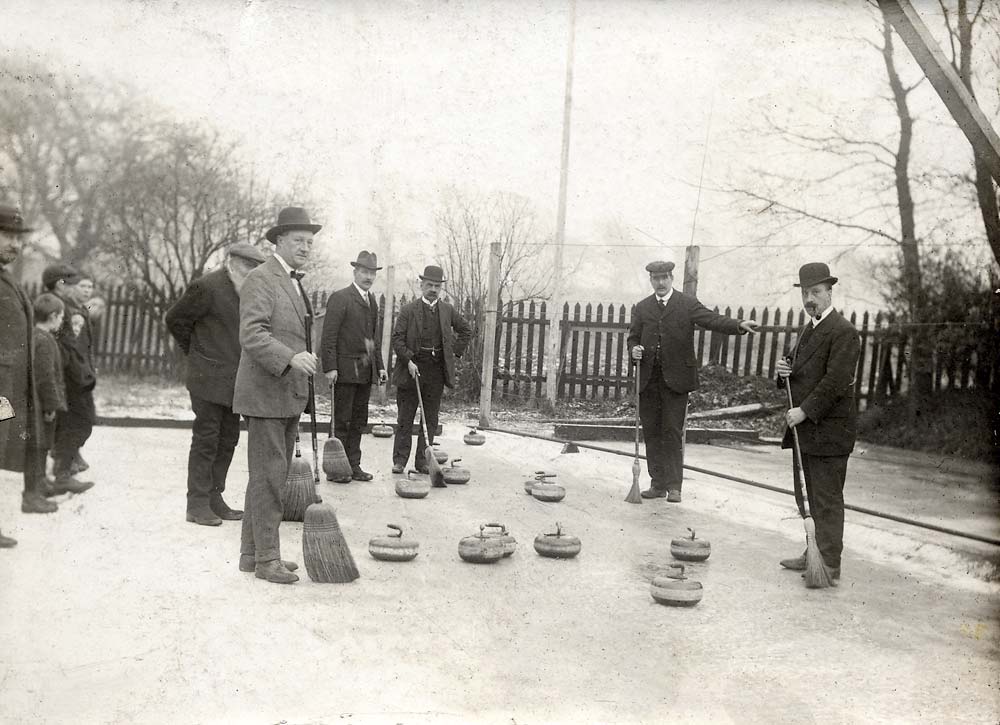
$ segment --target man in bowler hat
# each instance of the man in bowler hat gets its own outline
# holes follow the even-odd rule
[[[810,318],[800,332],[791,357],[780,360],[777,366],[779,387],[790,386],[792,406],[786,414],[786,429],[782,444],[783,449],[793,447],[792,427],[797,429],[810,513],[815,523],[817,545],[832,578],[839,579],[843,545],[844,507],[843,492],[849,455],[853,450],[857,432],[854,382],[860,350],[859,336],[853,325],[832,307],[832,289],[838,280],[824,263],[810,263],[800,267],[798,284],[805,309]],[[806,570],[806,556],[779,561],[782,567],[797,571]]]
[[[388,378],[382,357],[381,342],[376,334],[378,318],[378,305],[370,290],[379,270],[376,253],[364,250],[359,253],[357,260],[352,262],[354,280],[352,284],[330,295],[324,320],[321,342],[321,361],[326,378],[333,391],[334,407],[334,434],[342,443],[352,471],[350,477],[335,480],[344,484],[351,480],[368,481],[374,477],[361,468],[361,437],[368,420],[368,406],[372,382],[385,383]]]
[[[681,503],[683,468],[682,435],[689,393],[698,387],[698,365],[694,350],[694,326],[730,335],[754,332],[759,323],[729,318],[710,311],[695,298],[672,289],[674,262],[656,261],[646,265],[653,294],[638,302],[633,311],[627,342],[633,360],[638,363],[638,384],[640,392],[640,411],[651,487],[641,492],[643,498],[667,498],[668,502]]]
[[[235,382],[233,412],[247,417],[249,475],[242,526],[240,571],[255,571],[256,577],[275,583],[293,583],[299,579],[293,572],[298,564],[280,559],[279,527],[282,517],[281,489],[286,481],[300,416],[307,407],[309,377],[315,374],[318,366],[316,356],[306,350],[306,319],[312,316],[312,309],[301,284],[302,269],[310,258],[314,236],[322,227],[312,223],[306,210],[298,207],[287,207],[279,213],[276,224],[267,231],[266,238],[275,244],[274,254],[249,274],[240,292],[240,324],[239,337],[242,350]]]
[[[166,314],[165,321],[170,332],[187,358],[186,384],[195,416],[188,462],[186,519],[198,525],[218,526],[225,520],[240,520],[244,512],[231,509],[223,498],[227,475],[239,437],[240,416],[232,411],[236,374],[240,359],[239,324],[240,291],[249,273],[266,260],[260,250],[246,242],[229,247],[225,265],[196,279]]]
[[[414,466],[418,471],[427,472],[428,468],[424,458],[427,445],[433,443],[444,386],[453,387],[456,381],[455,359],[462,356],[472,336],[472,328],[451,305],[439,299],[441,289],[445,281],[441,267],[429,264],[419,276],[422,296],[402,307],[395,322],[391,338],[395,358],[392,380],[397,389],[398,418],[393,450],[393,473],[402,473],[409,458],[412,442],[412,428],[419,403],[416,386],[418,377],[430,441],[425,441],[422,429],[418,435],[417,450],[414,456]]]
[[[57,510],[57,504],[45,498],[45,461],[40,443],[43,427],[42,412],[34,376],[33,345],[33,308],[20,284],[15,279],[10,268],[22,251],[25,237],[33,230],[27,226],[17,207],[0,203],[0,365],[0,398],[5,399],[5,413],[0,423],[0,469],[23,473],[22,513],[50,513]],[[17,543],[13,538],[0,536],[0,548],[9,548]]]

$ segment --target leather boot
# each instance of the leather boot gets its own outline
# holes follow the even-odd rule
[[[222,524],[222,519],[215,515],[208,506],[204,505],[187,509],[186,521],[206,526],[218,526]]]
[[[0,548],[11,548],[17,545],[17,541],[10,537],[5,536],[0,533]]]
[[[21,509],[23,513],[50,513],[55,512],[58,508],[57,504],[46,499],[41,493],[33,492],[23,493]]]
[[[78,494],[87,491],[95,485],[93,481],[81,481],[71,475],[58,477],[50,484],[46,484],[46,495],[60,495],[66,493],[71,493]]]
[[[255,571],[255,576],[273,583],[290,584],[298,581],[299,577],[284,567],[279,560],[272,560],[267,562],[260,562],[256,564]]]
[[[807,568],[806,559],[806,554],[804,551],[801,556],[793,558],[784,559],[779,562],[780,566],[787,569],[795,571],[803,571]]]
[[[241,553],[239,563],[239,570],[242,572],[254,572],[256,565],[255,556]],[[289,571],[294,571],[298,569],[298,564],[291,561],[281,560],[281,564]]]
[[[221,493],[213,493],[210,497],[209,505],[212,512],[222,520],[237,521],[243,518],[243,511],[231,509],[224,500]]]

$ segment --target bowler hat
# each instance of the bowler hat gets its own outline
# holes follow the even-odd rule
[[[657,275],[672,274],[676,263],[669,261],[654,261],[646,265],[645,269],[652,275]]]
[[[71,266],[66,264],[53,264],[45,268],[42,274],[42,281],[44,286],[49,289],[53,288],[58,281],[62,280],[68,285],[75,285],[80,281],[81,277],[77,270]]]
[[[377,266],[377,255],[373,252],[368,252],[366,249],[358,253],[357,261],[350,262],[351,266],[356,267],[360,267],[375,271],[381,270],[382,267]]]
[[[285,207],[279,213],[276,224],[267,231],[265,235],[269,242],[276,243],[277,236],[289,231],[304,230],[315,233],[322,229],[321,225],[311,223],[309,215],[305,209],[298,207]]]
[[[237,243],[228,248],[228,253],[230,257],[236,257],[259,264],[265,262],[266,258],[258,248],[248,243]]]
[[[799,271],[799,283],[792,285],[796,287],[809,287],[823,283],[835,284],[839,278],[831,276],[829,268],[825,263],[815,263],[808,263],[802,266]]]
[[[442,283],[446,281],[443,275],[443,271],[441,267],[434,265],[427,265],[424,270],[423,274],[419,275],[420,280]]]
[[[34,230],[25,224],[22,215],[17,207],[7,204],[0,204],[0,230],[21,234],[30,232]]]

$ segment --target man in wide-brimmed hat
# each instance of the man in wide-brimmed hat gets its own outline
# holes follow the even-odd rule
[[[627,341],[633,360],[638,362],[639,404],[651,487],[641,493],[643,498],[667,498],[667,502],[680,503],[683,477],[683,429],[689,393],[698,388],[698,368],[694,350],[694,326],[725,334],[743,334],[756,331],[757,323],[729,318],[710,311],[695,298],[672,289],[674,264],[670,261],[655,261],[646,265],[653,294],[639,301],[634,308]]]
[[[20,255],[26,235],[33,230],[25,224],[18,208],[0,202],[0,310],[0,356],[4,362],[0,379],[0,398],[4,399],[6,413],[0,421],[0,468],[23,473],[22,511],[26,513],[52,513],[58,506],[45,498],[45,464],[40,443],[43,428],[42,413],[33,372],[33,308],[20,284],[13,277],[10,268]],[[11,547],[17,543],[13,538],[0,536],[0,547]]]
[[[236,374],[240,359],[239,320],[240,291],[249,273],[266,260],[264,254],[252,244],[240,243],[228,247],[225,265],[196,279],[166,314],[166,325],[187,358],[186,383],[195,417],[188,461],[186,519],[198,525],[218,526],[225,520],[240,520],[244,512],[231,509],[223,498],[228,471],[239,437],[240,416],[232,411]]]
[[[353,268],[353,283],[330,295],[324,320],[321,344],[321,362],[328,384],[333,388],[334,408],[334,434],[342,443],[352,471],[351,476],[336,482],[369,481],[374,477],[361,468],[361,437],[368,420],[368,407],[372,382],[384,383],[388,378],[382,356],[380,336],[376,334],[379,313],[377,303],[371,289],[380,268],[375,253],[363,250],[351,264]]]
[[[425,442],[423,432],[419,433],[414,465],[417,470],[426,472],[425,450],[428,443],[432,443],[437,426],[441,399],[445,386],[453,387],[456,381],[455,360],[464,353],[472,334],[472,328],[451,305],[438,299],[445,280],[441,267],[429,264],[419,277],[422,296],[401,309],[392,331],[392,345],[395,358],[392,380],[397,389],[398,424],[393,447],[393,473],[402,473],[409,458],[412,442],[412,428],[419,403],[415,380],[418,376],[430,441]]]
[[[314,236],[322,227],[312,222],[306,210],[299,207],[288,207],[280,211],[276,224],[267,231],[266,238],[275,244],[274,255],[249,273],[240,292],[240,333],[241,354],[234,391],[233,412],[247,417],[249,475],[242,526],[240,571],[254,571],[257,577],[275,583],[292,583],[298,580],[295,563],[280,559],[279,527],[282,517],[281,491],[287,477],[300,417],[307,405],[309,377],[317,372],[317,357],[306,349],[306,319],[314,314],[301,284],[302,269],[310,258]]]
[[[780,361],[777,366],[779,387],[790,386],[793,407],[786,413],[787,426],[782,444],[783,449],[793,447],[792,427],[797,429],[810,514],[815,524],[817,546],[832,578],[839,579],[843,544],[844,512],[843,492],[849,455],[853,450],[857,432],[854,382],[860,350],[859,336],[853,325],[831,306],[833,286],[838,280],[824,263],[813,262],[802,266],[799,271],[799,284],[804,308],[810,319],[800,332],[791,356]],[[806,570],[806,556],[782,560],[780,564],[787,569],[802,571]]]

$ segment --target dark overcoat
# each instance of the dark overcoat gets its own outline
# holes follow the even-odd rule
[[[34,332],[34,370],[36,381],[36,389],[43,413],[53,411],[67,411],[67,406],[65,382],[61,351],[58,343],[52,333],[35,327]]]
[[[63,325],[55,334],[61,352],[67,393],[72,398],[74,394],[93,390],[96,384],[96,371],[93,350],[93,329],[88,310],[65,297],[60,297],[65,305]],[[72,318],[75,314],[83,317],[84,323],[78,335],[72,332]]]
[[[637,303],[634,309],[626,345],[630,351],[636,345],[643,345],[644,351],[640,366],[640,390],[644,390],[650,379],[656,358],[656,348],[660,348],[661,371],[664,382],[668,388],[677,393],[688,393],[698,388],[698,371],[699,365],[694,348],[694,330],[695,326],[726,334],[740,334],[739,321],[716,313],[708,309],[694,297],[673,290],[667,304],[661,308],[654,293]]]
[[[13,471],[23,471],[27,452],[40,444],[40,434],[42,430],[41,409],[38,399],[33,371],[34,366],[32,337],[33,321],[33,309],[23,290],[6,268],[0,268],[0,396],[8,398],[16,417],[0,422],[0,468]]]
[[[834,309],[809,335],[804,344],[797,344],[793,353],[792,372],[788,380],[791,386],[793,405],[802,408],[808,418],[797,426],[802,454],[832,456],[847,455],[853,450],[857,432],[857,414],[854,396],[854,383],[860,348],[859,336],[853,325]],[[792,448],[792,432],[786,428],[782,448]],[[799,334],[798,341],[802,341],[807,325]]]
[[[375,382],[372,377],[385,369],[380,340],[376,335],[378,308],[373,296],[369,293],[366,300],[362,298],[354,284],[332,293],[328,299],[320,346],[322,371],[338,370],[337,383],[363,384]]]
[[[232,408],[236,376],[241,354],[239,335],[240,317],[240,298],[227,270],[223,267],[196,279],[166,314],[165,321],[171,334],[187,357],[186,387],[194,397]]]
[[[408,372],[407,364],[414,356],[419,345],[420,325],[420,305],[425,304],[420,297],[402,307],[395,322],[392,334],[392,346],[395,357],[392,375],[392,383],[397,387],[414,387],[413,379]],[[453,388],[456,381],[455,359],[462,356],[472,336],[472,328],[450,304],[439,300],[437,303],[439,307],[444,368],[444,384]]]

